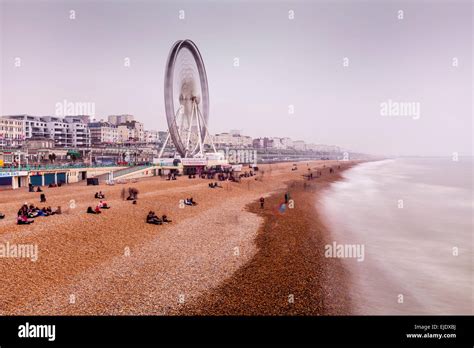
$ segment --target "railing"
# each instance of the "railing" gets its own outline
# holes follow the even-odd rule
[[[147,164],[143,165],[135,166],[118,170],[114,172],[113,173],[113,177],[116,178],[135,172],[141,170],[154,166],[153,164]]]
[[[66,165],[30,165],[14,167],[4,167],[0,168],[0,172],[24,171],[52,170],[57,169],[68,169],[89,168],[93,168],[116,167],[122,167],[125,165],[109,164],[93,164],[89,165],[83,164],[68,164]],[[133,164],[128,164],[128,166],[133,167]]]

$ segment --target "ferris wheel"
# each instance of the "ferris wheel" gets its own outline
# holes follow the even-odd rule
[[[216,151],[208,132],[209,108],[209,93],[206,72],[201,55],[196,45],[190,40],[178,40],[171,48],[166,65],[164,88],[165,109],[168,126],[168,134],[159,156],[161,156],[170,137],[180,156],[185,158],[194,157],[204,157],[204,145],[208,139],[215,153]]]

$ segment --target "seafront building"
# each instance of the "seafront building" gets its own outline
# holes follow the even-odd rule
[[[222,133],[216,134],[212,136],[212,140],[215,146],[219,148],[230,147],[242,147],[246,148],[248,147],[252,147],[253,140],[251,137],[242,135],[238,132],[234,130],[233,132],[229,133]]]
[[[117,125],[118,135],[118,143],[123,143],[131,141],[134,142],[145,142],[145,137],[144,124],[138,121],[132,120],[133,121],[128,121],[124,123]]]
[[[81,118],[69,117],[64,118],[60,117],[46,116],[41,118],[41,120],[45,121],[47,125],[47,131],[45,136],[53,139],[57,147],[74,148],[86,148],[91,146],[89,129],[85,123],[83,122]]]
[[[5,118],[0,118],[0,146],[4,147],[5,146],[9,146],[14,147],[22,144],[22,143],[25,138],[25,133],[23,121],[15,119]]]
[[[69,148],[84,147],[90,147],[90,133],[86,123],[84,123],[80,117],[70,117],[42,116],[20,115],[3,116],[1,120],[15,120],[22,123],[23,131],[23,139],[36,138],[50,138],[54,140],[56,146]]]
[[[129,122],[134,121],[134,116],[129,114],[124,114],[122,115],[109,115],[108,117],[108,121],[109,123],[117,126],[121,124]]]
[[[274,139],[266,137],[262,138],[259,138],[253,139],[253,147],[257,149],[270,149],[274,148]]]
[[[145,143],[150,144],[159,144],[160,142],[160,133],[159,131],[151,130],[145,130],[144,133],[144,137]]]
[[[27,115],[11,115],[7,116],[3,116],[2,119],[5,119],[21,121],[23,126],[23,131],[25,138],[38,137],[44,137],[46,133],[46,129],[47,127],[46,123],[40,117]]]
[[[0,126],[0,144],[1,148],[22,146],[25,139],[36,138],[49,138],[53,139],[57,148],[88,148],[96,146],[102,147],[106,145],[123,146],[157,146],[164,143],[168,133],[164,131],[146,130],[143,123],[137,121],[133,115],[124,114],[122,115],[109,115],[106,120],[92,121],[89,115],[69,116],[64,117],[20,115],[2,116]],[[210,138],[217,149],[229,148],[252,149],[263,151],[287,151],[333,153],[341,151],[337,146],[308,144],[301,140],[293,140],[288,137],[268,137],[254,138],[241,134],[240,130],[233,129],[228,132],[217,133]],[[205,145],[210,148],[209,138]],[[168,150],[173,151],[173,146],[169,145]]]
[[[145,130],[144,124],[135,120],[134,115],[110,115],[107,120],[91,121],[91,117],[84,115],[60,117],[54,116],[13,115],[0,117],[0,176],[12,179],[0,179],[4,184],[16,187],[22,186],[26,182],[40,185],[44,183],[71,182],[78,180],[78,175],[83,179],[93,174],[72,174],[53,176],[45,170],[35,175],[42,175],[46,178],[35,177],[30,173],[15,173],[18,168],[61,166],[77,165],[85,167],[104,166],[115,166],[152,164],[159,162],[157,175],[161,175],[168,169],[179,170],[175,168],[169,168],[176,150],[171,142],[162,152],[160,149],[168,136],[168,131]],[[337,146],[308,144],[301,140],[294,141],[288,137],[268,137],[254,138],[241,134],[240,130],[233,130],[209,136],[203,146],[209,150],[208,156],[214,152],[209,140],[215,145],[216,151],[226,156],[235,152],[242,158],[252,155],[256,162],[289,161],[301,159],[341,159],[341,150]],[[183,172],[198,172],[211,163],[209,159],[197,158],[182,158]],[[233,156],[224,158],[231,164],[248,163],[233,160]],[[16,178],[27,175],[28,179]]]
[[[103,144],[113,144],[118,142],[118,127],[115,125],[108,122],[98,121],[100,122],[92,122],[88,124],[89,130],[90,130],[91,142],[92,145]]]
[[[297,141],[293,141],[293,148],[298,151],[307,151],[306,144],[303,140],[295,140]]]

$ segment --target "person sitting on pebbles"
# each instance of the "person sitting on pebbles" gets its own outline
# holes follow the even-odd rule
[[[100,209],[110,209],[110,207],[107,203],[106,201],[101,200],[98,205]]]
[[[35,216],[40,217],[44,217],[48,216],[45,210],[45,208],[41,208],[43,209],[39,209],[37,212],[37,215]]]
[[[198,204],[193,200],[192,196],[191,198],[187,198],[184,200],[184,204],[186,205],[193,206]]]
[[[87,213],[92,214],[100,214],[101,212],[99,208],[97,206],[95,210],[90,206],[87,209]]]
[[[20,225],[28,225],[34,222],[34,220],[30,219],[25,215],[19,215],[17,218],[17,224]]]
[[[146,218],[146,222],[150,224],[160,225],[162,224],[162,220],[156,216],[155,212],[151,211],[150,211],[147,216]]]

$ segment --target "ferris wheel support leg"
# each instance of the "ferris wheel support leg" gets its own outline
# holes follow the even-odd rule
[[[168,133],[164,143],[160,151],[158,158],[162,158],[161,157],[168,142],[170,137],[170,133],[168,130]]]
[[[201,126],[199,114],[200,114],[199,110],[197,105],[195,103],[194,109],[195,107],[197,119],[198,135],[199,152],[200,156],[203,156],[204,153],[203,144],[201,137]]]
[[[178,129],[178,132],[182,132],[182,131],[184,127],[184,117],[181,117],[181,120],[180,125]],[[176,124],[178,123],[177,121]]]
[[[206,131],[206,132],[205,136],[209,136],[208,137],[215,154],[217,152],[211,136],[209,133],[209,129],[198,107],[197,109],[199,117],[202,121],[205,127]],[[205,139],[204,140],[205,142]]]
[[[187,153],[189,149],[190,136],[191,136],[193,120],[195,115],[194,102],[192,108],[190,120],[187,133],[186,148],[185,146]]]

